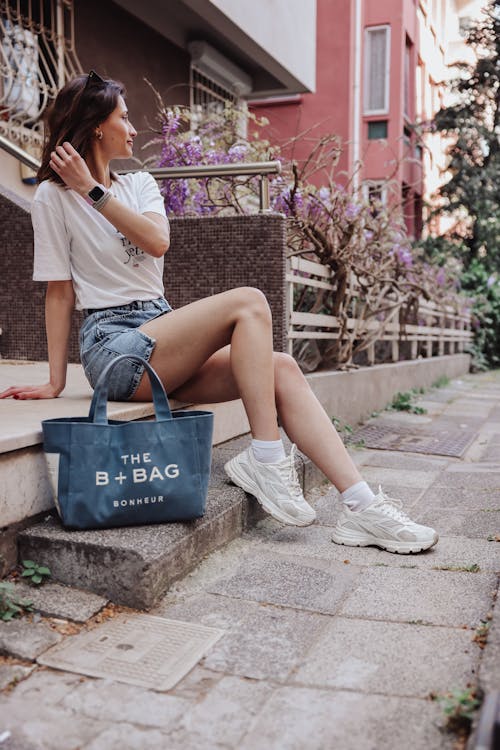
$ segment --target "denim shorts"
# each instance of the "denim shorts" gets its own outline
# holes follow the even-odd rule
[[[80,330],[80,356],[85,374],[91,386],[94,387],[101,373],[111,360],[122,354],[132,354],[137,355],[148,361],[156,344],[155,340],[139,329],[140,326],[153,319],[171,311],[171,307],[165,299],[161,298],[149,301],[136,301],[126,305],[98,310],[84,310],[85,319]],[[118,401],[127,401],[132,398],[141,380],[145,366],[133,359],[124,360],[113,369],[110,375],[108,385],[108,399]]]

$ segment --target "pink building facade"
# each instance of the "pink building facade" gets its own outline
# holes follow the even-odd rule
[[[442,104],[447,82],[451,33],[458,37],[458,14],[468,3],[462,0],[317,0],[317,83],[315,93],[251,102],[253,112],[270,118],[269,137],[282,145],[297,136],[306,135],[285,150],[285,154],[301,162],[310,151],[310,139],[332,131],[341,138],[343,150],[338,169],[340,183],[353,176],[353,185],[366,197],[380,198],[385,202],[401,205],[410,236],[418,238],[422,230],[424,207],[438,185],[440,171],[444,165],[444,145],[439,135],[422,133],[420,124],[430,120]]]

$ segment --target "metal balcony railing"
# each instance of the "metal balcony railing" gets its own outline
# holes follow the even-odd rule
[[[40,165],[40,161],[12,141],[0,134],[0,149],[1,149],[10,155],[14,157],[21,163],[37,172]]]
[[[239,163],[220,165],[207,165],[148,169],[149,173],[157,180],[168,179],[197,179],[211,177],[220,177],[218,178],[255,175],[259,177],[259,212],[265,212],[270,210],[269,184],[269,175],[281,173],[281,161],[269,161],[267,162]]]
[[[156,180],[171,179],[198,179],[210,177],[229,177],[254,175],[259,177],[259,212],[269,211],[270,207],[268,178],[270,174],[279,174],[281,170],[281,161],[269,161],[267,162],[239,163],[220,165],[207,165],[160,168],[152,168],[147,170]],[[40,165],[39,160],[5,137],[0,134],[0,148],[36,172]],[[139,170],[131,169],[129,170],[120,170],[120,175]]]
[[[16,143],[39,147],[42,141],[42,115],[61,87],[67,80],[82,72],[75,48],[73,0],[0,0],[0,133]]]

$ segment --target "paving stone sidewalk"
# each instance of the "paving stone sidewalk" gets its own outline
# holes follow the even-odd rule
[[[192,573],[174,586],[152,615],[219,629],[225,632],[198,665],[172,689],[163,693],[108,679],[97,679],[38,666],[35,659],[55,642],[66,642],[73,637],[53,604],[45,604],[45,615],[24,632],[24,621],[0,628],[0,650],[13,654],[0,667],[0,750],[351,750],[450,750],[458,746],[456,737],[443,731],[444,715],[436,696],[478,685],[487,692],[500,689],[500,606],[495,606],[500,563],[500,372],[468,376],[424,393],[418,403],[428,410],[424,415],[384,412],[372,420],[374,424],[400,426],[437,434],[445,430],[473,430],[476,437],[461,457],[360,448],[350,449],[364,476],[376,491],[379,482],[390,495],[402,498],[413,519],[436,526],[441,535],[438,545],[426,553],[411,556],[393,555],[374,548],[348,548],[331,543],[331,529],[340,510],[336,492],[325,484],[310,495],[318,513],[318,523],[308,528],[284,527],[268,518],[220,551],[212,554]],[[84,612],[94,626],[114,612],[96,597],[71,604],[72,590],[61,591],[67,618],[78,619],[74,611]]]

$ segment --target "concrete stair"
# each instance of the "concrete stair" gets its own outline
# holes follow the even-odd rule
[[[90,590],[123,605],[144,609],[154,606],[174,581],[189,572],[206,555],[233,539],[262,516],[256,501],[229,483],[223,471],[225,461],[248,444],[248,424],[240,401],[214,405],[193,404],[193,408],[211,408],[215,413],[213,468],[205,517],[194,522],[82,532],[63,529],[53,509],[41,442],[40,420],[47,417],[88,414],[90,392],[79,366],[71,365],[65,397],[52,401],[28,402],[0,401],[0,559],[5,571],[14,565],[17,558],[14,544],[17,540],[19,559],[33,559],[50,567],[55,581]],[[375,410],[383,408],[396,392],[419,386],[429,386],[441,375],[454,377],[468,371],[468,355],[451,355],[430,360],[377,366],[352,372],[319,372],[308,376],[309,383],[328,413],[354,425]],[[45,363],[19,363],[0,361],[0,390],[15,382],[44,382],[47,376]],[[153,404],[110,403],[107,410],[112,418],[143,419],[153,416]],[[306,491],[325,479],[311,463],[301,456],[303,486]]]
[[[248,444],[248,437],[238,437],[248,432],[248,422],[240,401],[211,405],[186,405],[171,401],[172,408],[208,408],[215,412],[213,464],[205,517],[193,522],[81,532],[64,529],[55,513],[42,448],[41,420],[50,417],[88,414],[91,392],[79,365],[69,365],[68,385],[60,399],[47,401],[0,401],[3,419],[0,424],[0,524],[0,552],[3,556],[5,572],[20,559],[32,559],[51,568],[53,580],[98,593],[117,603],[141,609],[152,607],[175,580],[186,574],[207,554],[233,539],[262,516],[259,506],[240,489],[229,483],[223,470],[224,462]],[[14,362],[3,360],[0,364],[0,391],[12,384],[44,382],[48,375],[47,363]],[[114,419],[146,419],[155,416],[152,403],[108,402],[108,414]],[[303,480],[310,486],[323,479],[308,461],[303,464]]]
[[[266,516],[254,499],[230,483],[223,470],[224,462],[248,445],[248,436],[216,446],[213,451],[212,471],[205,517],[192,522],[87,531],[69,531],[64,529],[53,513],[41,522],[21,532],[18,539],[20,559],[35,559],[39,564],[49,565],[54,580],[98,593],[116,603],[139,609],[148,609],[157,603],[175,580],[181,578],[197,565],[203,557],[237,537],[247,528]],[[301,456],[302,470],[298,472],[307,490],[324,479],[320,472]]]
[[[69,365],[67,386],[61,397],[55,400],[17,401],[10,399],[0,401],[0,577],[9,571],[17,562],[16,538],[19,532],[51,511],[54,507],[42,446],[41,421],[46,418],[87,415],[91,397],[91,390],[79,365]],[[171,400],[171,408],[207,408],[215,412],[214,444],[220,443],[247,432],[249,427],[241,402],[237,401],[213,405],[185,405]],[[48,377],[48,364],[43,362],[35,362],[0,360],[0,392],[12,384],[31,384],[47,382]],[[108,415],[115,419],[132,420],[154,418],[154,409],[152,403],[136,403],[108,402]]]

